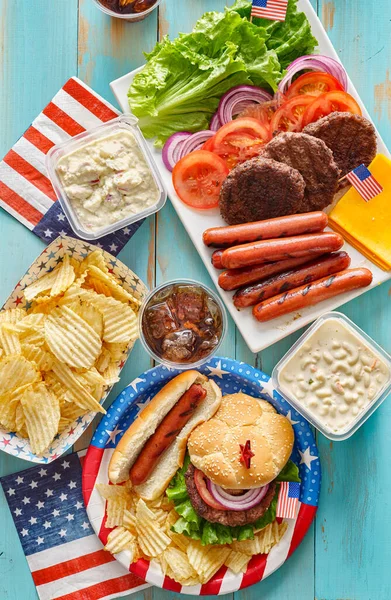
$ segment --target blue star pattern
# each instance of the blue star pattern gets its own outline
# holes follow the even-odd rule
[[[65,253],[70,255],[79,260],[96,250],[96,246],[74,238],[66,236],[55,239],[41,254],[34,262],[23,277],[17,284],[14,290],[4,305],[2,309],[27,308],[31,306],[24,299],[23,291],[25,287],[57,266],[62,260]],[[29,441],[0,427],[0,449],[14,456],[33,462],[46,464],[56,459],[71,447],[85,430],[94,418],[94,413],[88,413],[79,418],[55,439],[50,449],[41,456],[34,455],[31,451]],[[147,289],[141,280],[125,265],[109,253],[103,251],[106,262],[113,273],[121,284],[128,292],[133,293],[136,297],[141,298],[146,294]],[[105,401],[112,388],[109,388],[101,403]]]
[[[61,236],[69,235],[75,238],[80,239],[73,231],[61,207],[60,202],[56,201],[43,216],[39,223],[34,227],[33,232],[38,236],[47,244],[49,244],[60,235]],[[142,224],[144,220],[141,220],[111,234],[101,237],[93,243],[116,256],[121,250]]]
[[[82,470],[78,454],[71,454],[49,465],[35,467],[0,479],[6,499],[16,527],[24,552],[26,556],[92,535],[93,531],[90,524],[85,508],[82,495]]]
[[[261,397],[269,401],[277,410],[291,421],[295,434],[295,443],[291,458],[299,467],[301,480],[300,491],[300,501],[317,507],[319,498],[321,478],[321,470],[318,449],[309,423],[284,400],[272,386],[270,377],[258,370],[242,362],[226,358],[214,357],[198,369],[214,381],[222,390],[223,394],[232,394],[240,391],[257,398]],[[103,417],[92,439],[92,445],[101,448],[111,448],[115,447],[125,431],[151,399],[170,379],[177,375],[180,371],[159,365],[142,374],[124,389],[110,407],[107,414]]]

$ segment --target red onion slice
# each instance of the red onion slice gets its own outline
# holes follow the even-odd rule
[[[240,85],[234,87],[224,94],[220,101],[217,113],[220,121],[222,125],[232,121],[234,117],[244,110],[248,105],[254,103],[258,104],[272,100],[272,95],[264,89],[248,85]]]
[[[211,121],[210,122],[210,127],[209,125],[210,130],[215,132],[222,127],[222,124],[220,120],[218,112],[216,112],[212,117]]]
[[[205,130],[193,134],[184,141],[180,148],[180,155],[178,160],[190,153],[201,148],[205,142],[213,136],[214,132],[210,130]]]
[[[306,55],[298,58],[289,65],[287,69],[287,73],[279,84],[277,94],[285,94],[292,82],[295,75],[304,70],[324,72],[332,74],[341,84],[346,92],[349,84],[346,72],[343,66],[336,60],[330,57],[322,55]]]
[[[228,509],[234,511],[239,511],[248,510],[259,504],[268,491],[269,485],[252,489],[240,496],[232,496],[222,488],[213,483],[207,478],[207,486],[214,499]]]
[[[187,139],[193,135],[189,132],[178,132],[169,137],[164,146],[162,152],[162,158],[165,165],[168,170],[172,171],[175,165],[179,160],[181,158],[180,153],[181,148],[186,139]]]

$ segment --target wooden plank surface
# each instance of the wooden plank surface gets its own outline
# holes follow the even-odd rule
[[[109,100],[114,101],[107,83],[143,63],[142,51],[151,49],[159,36],[189,30],[203,11],[222,9],[225,0],[164,1],[160,10],[141,23],[131,25],[109,18],[98,11],[91,0],[0,0],[0,93],[1,125],[0,151],[3,155],[70,75],[76,74]],[[236,600],[386,600],[391,599],[391,589],[387,571],[391,531],[390,504],[389,449],[391,409],[388,401],[352,440],[333,445],[319,434],[318,441],[323,467],[323,485],[317,521],[298,551],[279,571],[260,584],[235,595]],[[341,2],[312,0],[334,44],[386,142],[391,146],[391,83],[389,71],[391,55],[391,8],[389,0]],[[159,215],[148,220],[121,253],[120,258],[136,272],[150,287],[173,278],[187,276],[211,285],[208,275],[171,206],[168,202]],[[0,518],[0,598],[6,600],[28,600],[37,598],[32,580],[4,499],[0,496],[1,507]],[[15,282],[42,248],[42,243],[2,210],[0,216],[0,250],[1,300],[5,299]],[[361,326],[391,353],[391,312],[388,286],[384,285],[349,304],[343,311]],[[297,338],[300,332],[282,341],[257,356],[250,353],[231,322],[221,353],[245,361],[270,373],[277,361]],[[123,373],[122,383],[117,385],[110,398],[114,399],[122,387],[151,364],[138,343]],[[26,468],[28,464],[0,453],[0,475]],[[137,600],[167,600],[176,594],[155,589],[131,597]]]

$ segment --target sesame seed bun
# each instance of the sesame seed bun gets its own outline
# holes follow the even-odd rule
[[[191,462],[199,469],[215,484],[228,489],[250,489],[266,485],[275,479],[290,457],[294,441],[294,432],[289,420],[276,412],[272,405],[264,400],[257,399],[242,393],[223,396],[219,409],[211,419],[195,428],[189,437],[188,446]],[[251,444],[251,450],[254,454],[249,470],[241,461],[240,444],[244,446],[248,439]]]

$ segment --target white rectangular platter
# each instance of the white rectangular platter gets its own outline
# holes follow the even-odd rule
[[[234,307],[232,300],[233,292],[225,292],[219,288],[217,283],[219,272],[211,264],[211,256],[213,251],[205,246],[202,241],[202,232],[209,227],[226,225],[223,221],[217,209],[208,211],[195,211],[181,202],[174,190],[170,173],[163,164],[160,150],[153,148],[153,140],[148,142],[162,177],[170,199],[177,213],[201,257],[234,321],[248,346],[253,353],[259,352],[311,322],[327,311],[333,310],[365,292],[391,278],[391,272],[385,272],[366,259],[363,255],[346,242],[344,248],[352,258],[351,267],[367,267],[373,272],[373,282],[370,287],[347,293],[314,306],[303,309],[300,313],[292,313],[265,323],[258,323],[253,317],[250,308],[240,312]],[[314,35],[319,41],[318,53],[340,60],[319,19],[308,0],[299,0],[298,7],[307,14]],[[119,104],[124,112],[129,112],[127,93],[134,75],[141,70],[138,69],[114,81],[110,84]],[[350,79],[348,92],[357,99],[362,109],[364,116],[371,120],[358,94]],[[378,152],[390,156],[389,152],[377,131],[378,141]]]

